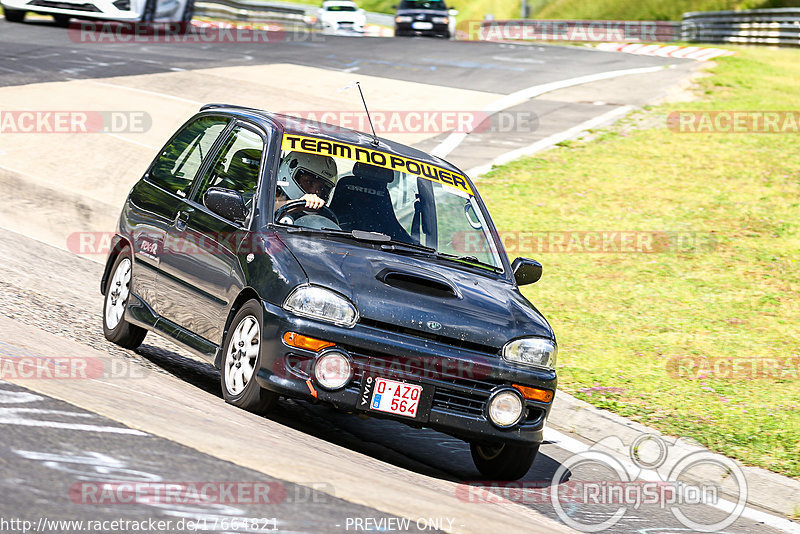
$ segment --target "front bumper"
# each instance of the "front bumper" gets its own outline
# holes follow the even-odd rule
[[[448,24],[443,24],[431,23],[432,27],[427,29],[414,28],[414,25],[420,21],[414,21],[416,22],[402,23],[395,23],[395,35],[425,35],[450,37],[450,30]]]
[[[335,32],[364,34],[364,25],[363,23],[347,21],[331,21],[323,20],[321,25],[324,32]]]
[[[135,22],[141,19],[141,14],[134,11],[129,7],[125,9],[120,9],[114,5],[113,0],[97,0],[82,2],[77,0],[69,2],[64,0],[2,0],[1,4],[5,8],[43,14],[66,15],[78,18]]]
[[[544,424],[552,404],[527,400],[525,414],[519,424],[508,429],[500,429],[491,423],[486,414],[486,404],[491,393],[499,388],[517,384],[556,391],[557,379],[554,371],[528,369],[511,366],[495,354],[485,354],[412,335],[359,324],[349,329],[295,316],[274,305],[263,302],[264,318],[262,362],[255,378],[262,387],[290,397],[323,402],[345,411],[365,413],[373,417],[393,419],[417,427],[431,428],[468,441],[501,441],[524,445],[541,444]],[[423,385],[431,395],[420,406],[418,418],[412,419],[401,416],[360,409],[362,380],[367,376],[377,376]],[[283,334],[289,331],[331,342],[349,354],[354,364],[354,376],[345,388],[335,391],[327,391],[315,383],[313,377],[313,364],[317,353],[288,346],[283,342]]]

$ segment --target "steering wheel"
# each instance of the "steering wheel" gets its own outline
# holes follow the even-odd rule
[[[283,219],[287,217],[291,220],[287,223],[292,225],[295,221],[303,216],[297,217],[293,215],[297,212],[304,212],[308,214],[317,214],[329,219],[339,226],[339,222],[337,217],[333,211],[327,206],[323,206],[318,209],[307,208],[305,200],[292,200],[275,211],[275,221],[280,223],[287,224]]]

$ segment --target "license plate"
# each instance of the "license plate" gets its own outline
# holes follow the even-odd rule
[[[421,30],[428,30],[433,29],[433,24],[430,22],[413,22],[412,25],[412,29]]]
[[[423,386],[377,377],[375,382],[370,403],[370,410],[385,412],[412,418],[416,417],[423,391]]]

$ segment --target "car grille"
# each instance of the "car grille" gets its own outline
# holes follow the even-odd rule
[[[363,325],[380,329],[386,331],[400,333],[420,338],[434,341],[455,347],[491,355],[498,354],[499,349],[488,345],[476,343],[456,338],[448,337],[430,332],[413,329],[362,317],[359,321]]]
[[[32,6],[54,8],[77,11],[92,12],[102,12],[97,6],[88,3],[84,4],[78,4],[48,0],[33,0],[27,5]]]

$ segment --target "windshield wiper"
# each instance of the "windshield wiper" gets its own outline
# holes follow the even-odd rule
[[[325,228],[315,228],[303,226],[286,225],[286,231],[292,233],[306,232],[310,233],[333,234],[337,235],[350,236],[350,232],[338,229],[323,227]]]
[[[502,272],[502,269],[494,265],[481,261],[476,256],[461,255],[463,256],[440,252],[436,252],[436,256],[440,258],[490,270],[496,273]]]

